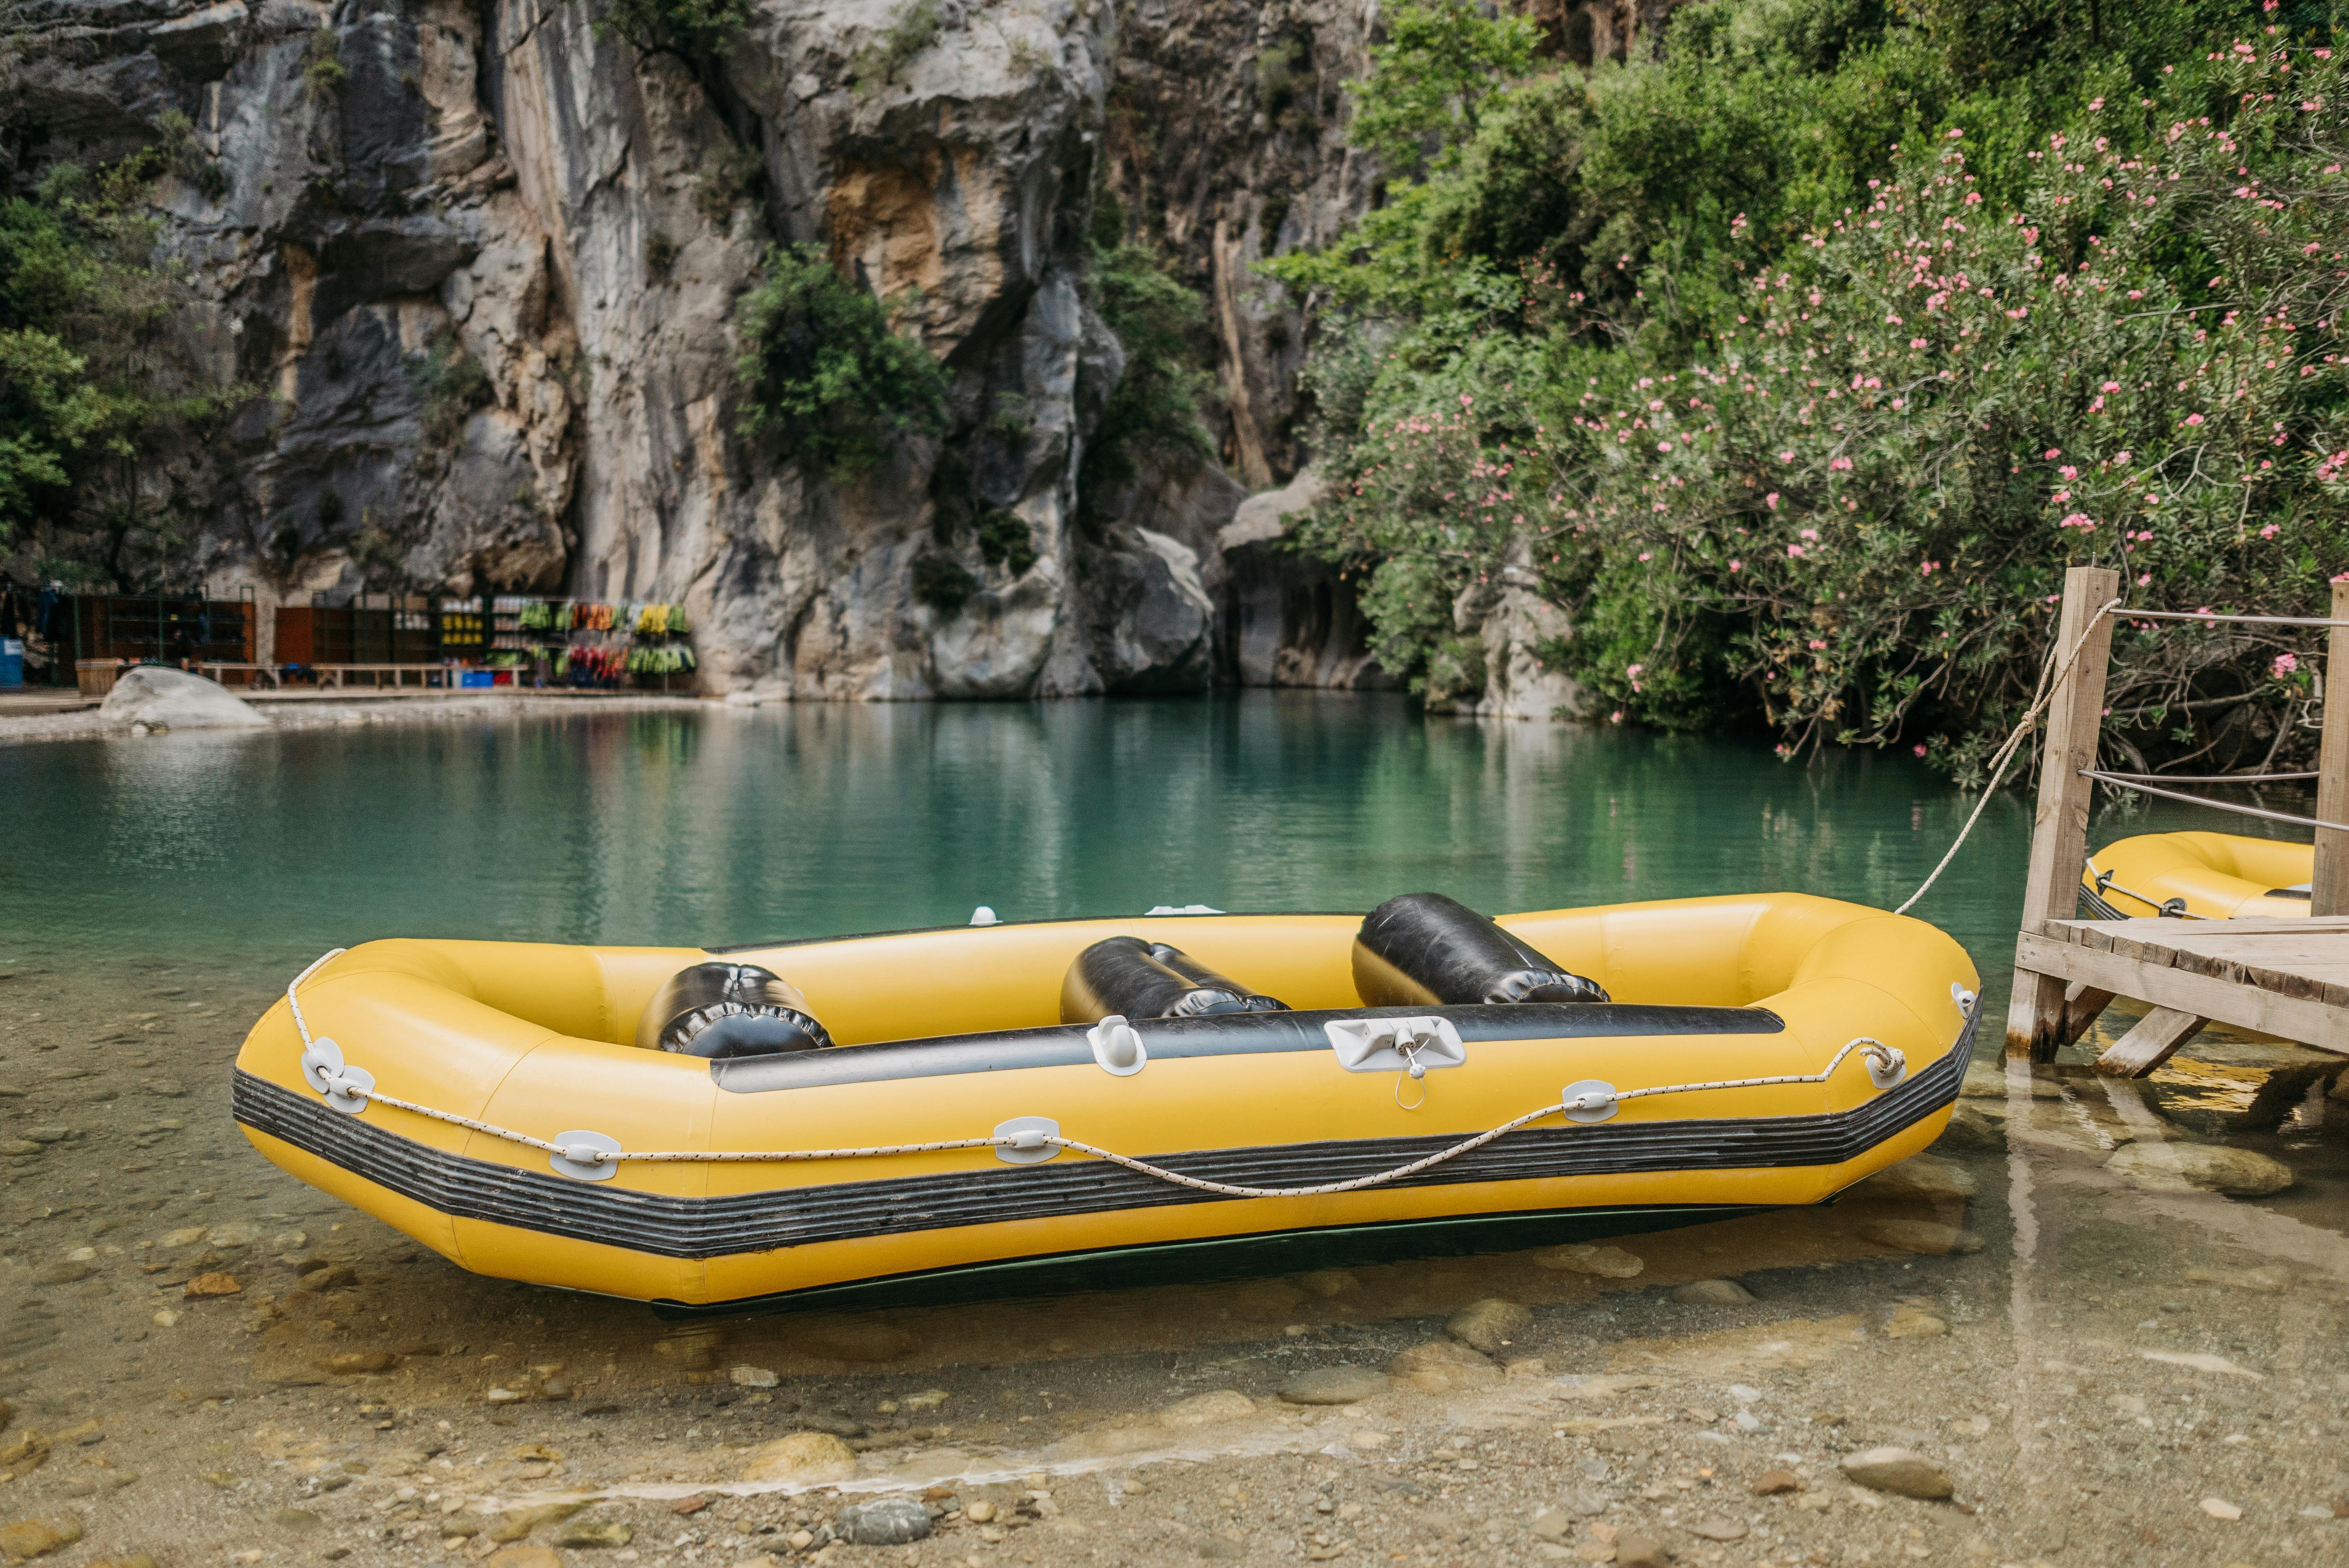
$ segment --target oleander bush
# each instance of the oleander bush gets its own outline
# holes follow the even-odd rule
[[[1330,253],[1278,263],[1290,282],[1321,290],[1350,331],[1321,330],[1313,368],[1337,487],[1303,530],[1306,544],[1360,574],[1381,661],[1428,684],[1456,681],[1455,599],[1503,573],[1571,611],[1576,632],[1544,652],[1581,682],[1592,717],[1676,727],[1763,725],[1790,755],[1826,743],[1902,745],[1969,779],[2024,709],[2046,657],[2066,565],[2119,567],[2129,603],[2146,608],[2322,614],[2330,576],[2349,567],[2349,410],[2336,321],[2349,286],[2349,120],[2326,27],[2263,23],[2178,61],[2134,60],[2126,46],[2053,77],[2026,58],[2000,88],[1994,50],[1903,26],[1843,46],[1811,113],[1810,153],[1737,105],[1779,101],[1823,29],[1786,22],[1775,45],[1734,43],[1752,15],[1709,4],[1674,22],[1664,63],[1535,75],[1484,97],[1477,125]],[[2305,633],[2137,621],[2118,632],[2112,690],[2117,745],[2142,761],[2197,757],[2211,769],[2306,755],[2313,745]],[[1726,71],[1727,126],[1699,126],[1699,82]],[[2168,42],[2199,13],[2141,16],[2146,36]],[[1629,102],[1654,132],[1642,149],[1613,121]],[[1741,170],[1729,150],[1750,138],[1759,155]],[[1699,66],[1670,57],[1689,37]]]

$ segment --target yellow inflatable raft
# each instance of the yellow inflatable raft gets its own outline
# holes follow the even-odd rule
[[[1959,1089],[1977,1017],[1977,972],[1957,943],[1922,922],[1803,894],[1725,897],[1509,915],[1495,922],[1425,893],[1357,916],[1185,914],[982,925],[707,951],[379,940],[315,964],[251,1031],[234,1069],[234,1116],[266,1158],[478,1273],[692,1308],[781,1296],[833,1301],[882,1285],[916,1299],[1159,1273],[1207,1246],[1216,1266],[1268,1273],[1401,1251],[1490,1250],[1654,1228],[1767,1206],[1814,1203],[1933,1141]]]
[[[2191,831],[2139,836],[2119,841],[2091,855],[2083,872],[2082,903],[2095,918],[2112,919],[2164,915],[2195,915],[2211,919],[2300,917],[2309,915],[2313,846],[2214,832]]]

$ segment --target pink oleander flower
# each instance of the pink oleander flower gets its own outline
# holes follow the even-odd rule
[[[2271,674],[2279,679],[2289,676],[2297,670],[2299,664],[2295,654],[2285,652],[2276,655],[2271,664]]]
[[[1923,758],[1928,754],[1928,748],[1925,744],[1920,743],[1913,746],[1912,750],[1915,757]]]

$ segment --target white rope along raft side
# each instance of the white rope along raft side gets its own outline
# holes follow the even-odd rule
[[[1596,1111],[1624,1101],[1659,1096],[1744,1088],[1826,1083],[1855,1051],[1865,1055],[1887,1088],[1905,1076],[1905,1053],[1870,1037],[1857,1037],[1844,1045],[1821,1072],[1680,1084],[1576,1096],[1531,1111],[1423,1159],[1371,1175],[1312,1186],[1268,1189],[1215,1181],[1190,1176],[1077,1140],[1033,1130],[1000,1136],[833,1150],[627,1151],[588,1146],[567,1146],[395,1097],[369,1086],[344,1085],[336,1091],[356,1099],[372,1101],[590,1166],[616,1162],[764,1163],[858,1159],[990,1148],[1027,1150],[1052,1147],[1092,1156],[1177,1185],[1226,1196],[1247,1198],[1293,1198],[1323,1196],[1367,1189],[1402,1179],[1460,1157],[1533,1122],[1575,1110]],[[338,948],[325,954],[289,983],[286,996],[306,1054],[315,1044],[297,996],[298,987],[324,964],[347,950]]]

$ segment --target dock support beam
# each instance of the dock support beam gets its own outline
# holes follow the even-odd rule
[[[2349,627],[2337,624],[2349,619],[2349,583],[2335,581],[2331,585],[2331,618],[2325,669],[2315,818],[2324,821],[2349,822]],[[2319,828],[2314,832],[2315,850],[2311,913],[2318,917],[2349,914],[2349,835]]]
[[[2094,784],[2079,772],[2095,766],[2108,668],[2113,621],[2095,613],[2119,593],[2119,573],[2106,568],[2075,567],[2067,571],[2055,650],[2059,671],[2049,707],[2021,927],[2026,936],[2040,934],[2047,921],[2072,918],[2076,910]],[[2066,1025],[2066,981],[2017,966],[2004,1040],[2007,1056],[2049,1060],[2064,1040]]]

